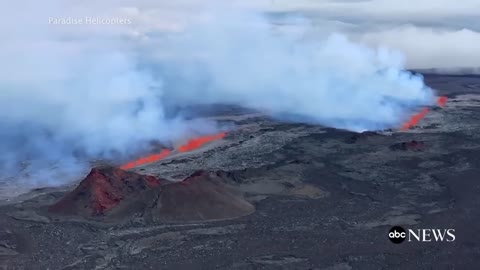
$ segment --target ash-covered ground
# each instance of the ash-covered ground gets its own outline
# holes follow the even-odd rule
[[[480,259],[480,237],[477,233],[480,222],[480,76],[426,76],[427,84],[449,97],[446,107],[433,109],[417,127],[407,132],[369,132],[360,134],[311,125],[281,123],[258,114],[246,113],[228,109],[216,114],[218,120],[234,121],[237,128],[223,139],[192,152],[176,154],[158,162],[133,169],[136,173],[150,175],[173,182],[182,180],[200,170],[216,176],[221,184],[218,190],[228,190],[232,197],[221,197],[221,202],[237,200],[236,205],[254,205],[255,211],[244,211],[235,219],[225,214],[226,219],[213,221],[205,217],[202,211],[210,209],[210,185],[186,189],[172,185],[164,203],[152,196],[154,204],[145,206],[133,214],[129,212],[113,222],[52,215],[47,209],[75,187],[64,189],[42,189],[3,204],[0,208],[0,269],[476,269]],[[394,244],[386,237],[392,225],[413,229],[426,228],[455,228],[456,241],[452,242],[410,243]],[[182,218],[195,216],[198,221],[165,222],[161,219],[145,218],[146,208],[150,216],[155,207],[167,207],[168,217],[175,219],[179,214],[173,209],[176,205],[184,210]],[[136,198],[144,198],[136,193]]]

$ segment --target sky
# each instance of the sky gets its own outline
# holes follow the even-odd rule
[[[413,69],[432,68],[445,69],[466,68],[478,68],[480,60],[480,0],[418,0],[414,2],[393,0],[234,0],[227,1],[215,0],[179,0],[175,1],[155,0],[127,0],[83,1],[75,0],[67,1],[50,0],[40,3],[30,0],[21,0],[11,4],[5,9],[0,27],[11,31],[11,25],[23,24],[18,18],[26,18],[38,24],[48,22],[46,17],[89,16],[129,17],[133,22],[128,27],[129,35],[139,37],[154,32],[166,33],[182,31],[187,25],[193,25],[202,19],[201,9],[224,5],[230,8],[249,8],[265,12],[278,27],[289,28],[289,17],[300,16],[309,21],[312,26],[307,34],[314,38],[334,32],[344,34],[354,41],[373,47],[386,47],[400,51],[406,56],[406,66]],[[98,27],[91,27],[87,30],[105,33],[105,25],[102,30]],[[24,10],[22,6],[31,6],[32,10]],[[71,27],[63,30],[71,31]]]

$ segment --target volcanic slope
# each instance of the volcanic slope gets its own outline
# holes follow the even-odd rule
[[[405,131],[367,132],[361,134],[311,125],[282,123],[263,116],[222,111],[218,117],[235,123],[236,128],[221,140],[195,151],[172,154],[157,162],[133,168],[134,172],[151,175],[160,181],[159,186],[145,188],[145,193],[153,193],[158,201],[142,199],[148,205],[136,214],[124,216],[134,222],[100,225],[91,221],[94,210],[85,211],[82,222],[69,222],[70,216],[42,213],[39,208],[57,203],[68,191],[54,192],[47,189],[36,192],[44,194],[25,201],[0,205],[0,269],[292,269],[474,269],[480,262],[480,237],[477,230],[480,219],[480,91],[480,76],[425,76],[429,85],[449,97],[443,108],[432,108],[417,125]],[[160,200],[171,210],[169,196],[185,198],[182,187],[161,199],[162,191],[174,183],[160,180],[180,181],[200,170],[225,173],[218,180],[210,172],[207,179],[223,181],[234,192],[244,192],[246,200],[255,206],[256,212],[241,217],[212,222],[194,222],[166,223],[173,218],[179,219],[186,215],[198,220],[187,207],[175,214],[163,212]],[[456,242],[409,243],[394,244],[387,237],[393,225],[415,230],[429,228],[455,228]],[[104,211],[107,216],[120,205]],[[186,205],[195,205],[193,200]],[[138,190],[134,194],[145,194]],[[98,215],[103,223],[105,218]]]
[[[158,222],[181,222],[204,221],[222,219],[228,219],[242,216],[252,213],[254,209],[253,205],[243,199],[239,196],[235,195],[226,188],[219,177],[214,173],[199,170],[181,182],[165,185],[162,191],[159,195],[158,202],[152,212],[152,219]]]
[[[169,222],[167,223],[202,221],[228,219],[246,215],[253,212],[254,208],[251,204],[229,191],[221,181],[214,179],[215,175],[200,171],[195,173],[181,182],[172,182],[152,176],[139,174],[112,167],[101,167],[92,169],[85,179],[71,192],[49,207],[49,212],[56,217],[68,220],[82,218],[103,222],[118,222],[131,220],[140,217],[148,222]]]

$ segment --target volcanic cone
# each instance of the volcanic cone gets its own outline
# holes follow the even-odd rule
[[[50,207],[48,212],[58,215],[73,218],[79,217],[96,220],[101,222],[126,221],[136,217],[141,217],[146,221],[158,223],[187,222],[228,219],[246,215],[254,211],[254,207],[249,203],[239,196],[235,195],[225,187],[215,174],[201,171],[194,174],[181,182],[170,182],[166,180],[160,180],[152,176],[142,175],[117,168],[106,167],[92,169],[86,178],[76,188]]]
[[[182,182],[166,185],[162,191],[156,207],[153,211],[154,219],[160,222],[187,222],[235,218],[249,214],[254,211],[254,206],[240,197],[229,191],[215,174],[203,171],[200,171],[193,174]]]

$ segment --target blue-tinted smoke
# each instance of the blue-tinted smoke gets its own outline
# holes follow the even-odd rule
[[[290,121],[305,122],[358,131],[395,127],[399,126],[416,106],[433,104],[434,91],[424,85],[422,78],[404,71],[402,56],[384,49],[371,49],[348,41],[344,36],[337,34],[305,40],[301,34],[309,29],[308,21],[301,19],[293,20],[298,31],[286,32],[274,28],[261,12],[237,8],[233,10],[222,5],[199,10],[203,19],[187,25],[180,31],[173,33],[145,32],[137,39],[129,35],[132,25],[93,26],[77,25],[50,25],[48,16],[72,16],[81,17],[95,14],[70,13],[58,6],[55,14],[41,13],[42,7],[33,8],[29,21],[17,26],[15,33],[3,27],[5,41],[0,46],[0,57],[4,62],[0,69],[0,169],[4,172],[17,172],[24,169],[21,165],[26,161],[37,171],[56,164],[67,171],[77,169],[85,161],[100,158],[119,160],[147,147],[153,139],[167,144],[195,134],[215,132],[218,127],[215,123],[199,120],[185,120],[179,115],[168,115],[167,108],[200,104],[233,104],[261,111],[274,117]],[[48,174],[42,174],[42,184],[58,184],[62,180],[50,179]]]
[[[175,55],[188,55],[189,58],[178,63],[165,62],[160,70],[166,70],[170,76],[165,82],[168,87],[177,90],[167,93],[187,102],[203,102],[208,103],[219,102],[237,104],[264,111],[274,116],[291,115],[290,119],[357,131],[398,127],[411,113],[414,107],[433,104],[434,93],[430,88],[426,87],[421,76],[411,74],[403,69],[403,59],[400,54],[383,49],[372,49],[350,42],[343,35],[335,34],[315,40],[305,40],[297,33],[277,33],[262,15],[248,13],[223,13],[214,15],[204,24],[195,26],[173,40],[165,49]],[[297,20],[296,27],[304,31],[309,27],[303,20]]]

